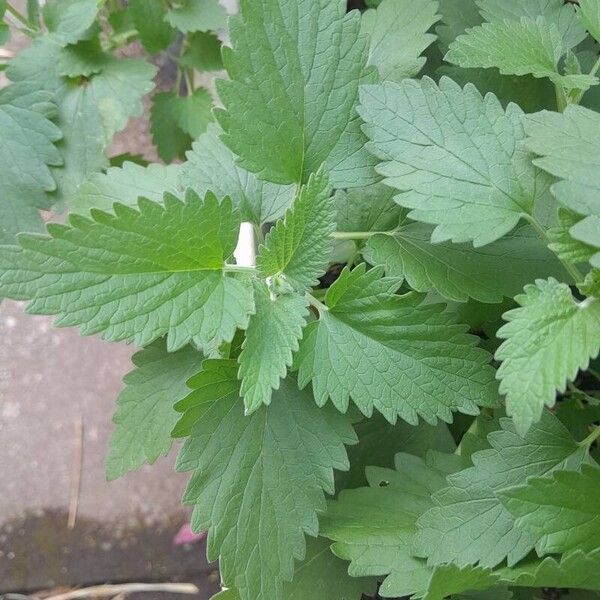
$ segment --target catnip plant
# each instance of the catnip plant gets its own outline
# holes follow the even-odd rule
[[[600,598],[600,469],[596,441],[600,434],[600,167],[600,0],[372,0],[351,11],[343,0],[241,0],[240,13],[229,19],[217,0],[49,0],[42,8],[30,0],[27,15],[1,0],[3,41],[15,27],[33,42],[3,66],[11,83],[0,91],[0,296],[28,302],[29,313],[57,316],[56,324],[140,347],[118,400],[107,464],[109,480],[154,461],[181,438],[177,469],[191,474],[183,502],[193,507],[192,528],[208,532],[208,558],[219,562],[224,600],[356,600],[363,598],[520,600],[545,598],[550,587],[572,600]],[[173,81],[152,96],[149,120],[161,164],[149,164],[138,156],[106,156],[112,136],[140,114],[161,60],[175,66]],[[251,223],[258,249],[251,265],[233,258],[242,223]],[[39,210],[69,210],[67,222],[44,225]],[[140,42],[150,59],[123,58],[122,48]],[[198,80],[224,68],[216,80],[217,99]]]

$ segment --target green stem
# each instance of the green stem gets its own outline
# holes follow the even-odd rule
[[[224,272],[239,273],[255,273],[257,268],[253,266],[233,265],[227,264],[224,267]]]
[[[193,80],[193,75],[191,74],[189,69],[184,69],[184,78],[186,83],[187,93],[188,96],[193,94],[194,89]]]
[[[183,72],[182,68],[178,66],[177,69],[176,76],[176,80],[174,88],[176,95],[180,95]]]
[[[591,76],[595,76],[600,70],[600,55],[588,74]],[[579,104],[581,101],[587,90],[580,90],[577,94],[573,101],[574,104]]]
[[[30,23],[26,17],[22,14],[14,7],[7,2],[6,7],[7,12],[10,14],[25,28],[24,33],[31,36],[33,34],[37,33]]]
[[[548,246],[551,242],[545,229],[536,218],[529,214],[523,213],[523,218],[525,218],[538,234],[544,243]],[[574,283],[578,284],[583,281],[583,276],[574,264],[569,261],[559,258],[565,269],[572,278]]]
[[[564,112],[568,105],[568,100],[563,87],[558,84],[555,84],[556,99],[558,112]]]
[[[369,231],[347,232],[340,231],[330,234],[330,237],[337,240],[361,240],[368,239],[373,236],[378,235],[386,235],[393,236],[398,230],[392,230],[390,231]]]
[[[319,313],[321,315],[328,311],[330,309],[326,305],[321,302],[311,294],[307,292],[305,296],[310,305],[314,307]]]
[[[596,426],[593,430],[585,439],[577,444],[581,447],[590,448],[593,443],[600,437],[600,426]]]

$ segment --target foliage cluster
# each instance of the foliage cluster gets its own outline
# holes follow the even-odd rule
[[[174,439],[184,439],[176,467],[192,474],[183,501],[193,506],[193,528],[208,531],[208,557],[219,562],[223,586],[219,600],[358,600],[362,597],[497,600],[542,598],[543,588],[559,588],[572,600],[600,598],[600,469],[595,442],[600,432],[600,173],[600,0],[370,0],[362,10],[349,10],[342,0],[241,0],[240,14],[228,19],[218,0],[49,0],[42,9],[31,0],[26,15],[0,0],[3,42],[17,28],[33,43],[3,66],[11,84],[0,91],[0,296],[29,302],[28,312],[58,316],[57,324],[141,347],[118,403],[106,468],[110,480],[168,453]],[[163,164],[149,164],[139,156],[107,156],[112,137],[143,111],[142,98],[154,88],[155,63],[176,66],[174,82],[151,97],[152,137]],[[234,255],[242,222],[251,223],[259,246],[254,264],[239,264]],[[70,211],[67,223],[43,225],[40,210]],[[151,59],[123,58],[127,45],[139,41]],[[214,93],[198,84],[222,69]]]

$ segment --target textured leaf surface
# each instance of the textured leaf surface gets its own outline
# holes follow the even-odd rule
[[[202,72],[219,70],[223,68],[223,64],[221,54],[221,41],[214,33],[197,32],[189,36],[185,50],[183,52],[179,61],[181,65],[196,69]]]
[[[563,114],[544,111],[526,118],[525,125],[528,136],[527,143],[529,148],[540,157],[534,163],[562,180],[552,186],[553,194],[561,204],[574,212],[587,218],[572,227],[569,232],[576,239],[600,249],[600,114],[583,107],[569,106]],[[590,262],[595,266],[600,266],[600,252],[596,252]]]
[[[63,166],[52,170],[58,187],[53,200],[67,202],[76,194],[78,188],[92,173],[100,171],[108,166],[104,151],[114,134],[125,127],[130,117],[142,115],[143,109],[141,97],[153,88],[153,78],[156,72],[156,68],[143,60],[109,58],[102,70],[84,81],[68,80],[60,76],[60,58],[63,50],[52,36],[44,36],[37,39],[34,44],[23,51],[11,62],[7,72],[10,79],[17,82],[24,82],[54,94],[58,109],[56,123],[63,133],[60,151],[63,158]]]
[[[376,268],[367,272],[362,264],[353,271],[345,270],[328,292],[326,298],[327,310],[322,310],[319,319],[307,326],[297,359],[301,387],[311,382],[317,404],[324,405],[329,397],[338,409],[344,412],[348,409],[350,396],[364,415],[371,416],[375,407],[393,424],[398,416],[415,425],[419,416],[429,423],[436,423],[438,418],[450,423],[454,410],[477,415],[479,405],[494,405],[498,391],[493,381],[494,371],[488,364],[489,354],[475,346],[477,339],[465,333],[466,327],[456,324],[440,305],[420,305],[421,298],[413,295],[401,297],[393,293],[397,287],[397,280],[381,278],[382,269]]]
[[[355,188],[345,191],[337,191],[335,197],[337,213],[336,219],[337,227],[340,231],[354,232],[375,231],[388,231],[397,227],[405,211],[393,201],[393,189],[381,184],[376,184],[362,188]]]
[[[190,435],[194,426],[215,403],[227,400],[234,401],[239,398],[239,382],[237,378],[238,366],[234,360],[224,359],[208,359],[202,363],[202,370],[195,376],[189,379],[187,384],[192,390],[187,396],[175,404],[175,409],[182,415],[173,430],[173,437],[186,437]]]
[[[500,495],[501,501],[516,519],[516,525],[533,533],[539,540],[536,547],[539,554],[565,553],[570,551],[579,550],[587,553],[600,549],[600,507],[597,502],[600,497],[600,467],[583,464],[581,472],[569,471],[555,471],[551,477],[530,479],[526,485],[505,490]]]
[[[221,197],[227,196],[231,198],[235,206],[241,211],[243,220],[251,221],[257,225],[275,221],[284,214],[293,201],[296,189],[294,185],[281,185],[259,180],[254,174],[247,171],[237,165],[235,156],[219,138],[221,131],[217,125],[210,125],[207,131],[193,145],[193,149],[186,154],[187,160],[181,167],[180,183],[185,187],[190,187],[202,196],[210,191]]]
[[[183,0],[179,5],[169,10],[165,18],[174,27],[184,33],[201,31],[204,32],[221,29],[225,27],[227,18],[227,13],[224,7],[220,4],[218,0]]]
[[[579,551],[566,554],[559,560],[553,557],[548,557],[542,560],[531,560],[525,561],[512,568],[503,568],[498,570],[500,577],[512,585],[522,587],[575,588],[594,590],[600,590],[600,549],[589,554]]]
[[[54,0],[44,4],[43,11],[44,22],[50,33],[52,33],[54,38],[64,45],[74,43],[81,39],[94,22],[98,13],[100,5],[100,0]]]
[[[579,14],[582,24],[586,28],[596,41],[600,42],[600,2],[597,0],[579,0]]]
[[[560,73],[558,67],[560,59],[566,50],[561,34],[557,26],[542,19],[534,20],[524,18],[520,21],[502,21],[483,24],[460,36],[451,44],[444,60],[468,68],[481,67],[488,68],[497,67],[501,73],[508,75],[532,75],[538,78],[547,77],[557,84],[570,88],[586,89],[598,82],[595,77],[581,74],[564,75]]]
[[[21,236],[22,248],[4,247],[0,252],[0,293],[8,297],[31,300],[28,311],[38,314],[60,314],[59,325],[79,325],[84,335],[101,332],[110,341],[127,340],[143,346],[168,333],[168,349],[173,351],[192,341],[203,348],[231,340],[236,328],[245,328],[253,305],[251,285],[246,280],[224,276],[224,261],[231,256],[236,245],[240,218],[227,200],[219,205],[214,196],[208,194],[204,202],[191,192],[183,203],[173,196],[166,196],[164,206],[142,199],[138,210],[122,205],[115,205],[115,215],[93,210],[91,219],[75,215],[70,218],[70,225],[49,225],[50,236]]]
[[[176,32],[170,24],[165,21],[166,12],[165,3],[161,0],[131,0],[128,4],[128,9],[130,13],[134,24],[140,36],[140,39],[146,50],[151,53],[157,53],[163,51],[175,40]]]
[[[122,167],[110,167],[106,173],[95,173],[79,187],[77,194],[70,203],[71,212],[86,214],[93,208],[110,211],[115,203],[136,207],[139,198],[143,197],[154,202],[162,202],[165,192],[175,194],[179,192],[178,184],[179,167],[175,165],[164,166],[157,164],[151,164],[146,167],[141,166],[131,162],[125,162]]]
[[[567,47],[571,48],[583,41],[586,36],[585,30],[575,14],[574,6],[565,3],[561,0],[476,0],[483,16],[489,22],[510,20],[519,21],[524,17],[534,20],[541,16],[548,22],[555,24],[562,36]]]
[[[443,51],[447,50],[449,44],[468,29],[475,26],[479,25],[483,20],[476,4],[474,0],[439,0],[439,12],[441,15],[441,22],[436,28],[436,32]]]
[[[181,98],[178,104],[178,109],[176,113],[176,121],[179,127],[193,139],[205,132],[209,123],[213,120],[212,115],[213,102],[209,91],[203,88],[197,88],[191,95]]]
[[[524,433],[531,424],[540,418],[544,405],[551,407],[555,404],[556,390],[564,391],[568,381],[573,381],[579,370],[587,368],[590,358],[594,358],[600,350],[600,302],[593,300],[579,302],[574,298],[568,285],[549,278],[549,280],[537,280],[536,285],[527,285],[524,293],[515,299],[521,306],[503,315],[507,323],[497,332],[498,337],[505,340],[496,353],[496,358],[502,362],[497,375],[501,381],[500,390],[506,397],[507,413],[513,417],[518,430]]]
[[[416,4],[410,0],[383,0],[376,9],[367,10],[362,16],[362,29],[370,38],[368,64],[377,67],[381,80],[390,80],[399,81],[405,78],[417,76],[427,60],[421,54],[435,39],[435,35],[428,32],[440,18],[437,12],[438,4],[433,0],[425,0]]]
[[[431,495],[445,485],[445,476],[453,469],[445,470],[451,467],[460,468],[460,457],[452,457],[451,463],[442,465],[406,454],[397,454],[395,461],[395,469],[367,468],[368,487],[342,491],[337,500],[330,503],[327,512],[321,519],[322,534],[334,540],[333,551],[342,558],[351,561],[349,572],[351,576],[385,576],[380,592],[385,598],[409,595],[425,588],[431,572],[425,562],[412,556],[411,546],[416,529],[416,519],[432,505]]]
[[[533,535],[514,526],[514,519],[502,504],[497,495],[500,490],[525,483],[528,477],[543,476],[557,469],[578,468],[587,452],[574,441],[564,426],[550,412],[544,412],[541,420],[522,437],[517,434],[512,420],[501,418],[501,429],[488,435],[489,448],[472,454],[473,467],[447,477],[448,486],[433,495],[434,506],[419,519],[414,548],[418,555],[426,557],[431,565],[453,562],[461,566],[478,563],[484,567],[493,567],[506,558],[510,567],[526,556],[533,548],[537,540]]]
[[[263,404],[270,404],[272,389],[278,389],[280,379],[285,378],[288,368],[292,363],[292,355],[298,350],[299,342],[308,315],[307,300],[302,296],[295,294],[283,294],[273,298],[267,285],[262,282],[256,283],[254,296],[256,311],[250,320],[243,345],[243,349],[239,357],[241,386],[241,394],[244,398],[246,413],[253,412]]]
[[[371,141],[370,148],[382,162],[377,168],[386,183],[399,191],[395,201],[412,210],[409,216],[419,221],[437,225],[432,238],[434,242],[449,240],[456,242],[473,241],[477,247],[494,241],[513,229],[523,214],[530,214],[537,198],[544,194],[549,184],[548,178],[533,167],[529,155],[520,147],[524,134],[521,122],[523,112],[514,104],[504,110],[497,99],[490,94],[483,98],[473,85],[468,85],[463,89],[447,78],[442,78],[439,87],[428,77],[419,82],[406,80],[400,84],[389,82],[379,86],[362,86],[360,114],[366,122],[365,130]]]
[[[24,231],[42,231],[41,219],[36,208],[48,208],[51,204],[47,194],[56,188],[49,166],[62,164],[62,159],[54,143],[61,138],[61,132],[48,118],[56,109],[50,101],[51,96],[47,92],[31,90],[27,84],[15,84],[0,91],[0,126],[3,141],[0,145],[0,244],[14,243],[16,233]]]
[[[454,564],[440,566],[434,570],[427,585],[427,590],[422,600],[443,600],[451,594],[454,599],[454,595],[468,591],[482,591],[488,588],[495,586],[499,579],[498,575],[485,569],[468,567],[464,568],[459,568]],[[497,600],[502,597],[497,592],[494,596],[490,596],[490,600],[492,599]],[[475,600],[479,600],[479,596],[475,595]],[[466,598],[473,598],[469,594]],[[508,596],[509,600],[512,596]]]
[[[294,381],[288,379],[274,392],[272,404],[244,417],[243,404],[238,398],[216,400],[196,424],[178,459],[178,470],[194,471],[183,500],[194,505],[192,525],[198,531],[208,528],[208,555],[210,560],[220,559],[220,569],[225,584],[237,586],[243,600],[282,600],[282,582],[292,580],[294,559],[303,559],[305,555],[304,534],[316,535],[318,531],[317,513],[325,509],[324,492],[333,493],[333,468],[347,470],[348,462],[344,444],[355,444],[355,435],[347,418],[332,409],[318,409],[308,393],[299,391]]]
[[[302,183],[324,163],[336,187],[366,185],[375,181],[371,159],[364,149],[364,140],[355,108],[358,95],[358,88],[367,60],[367,39],[359,35],[360,15],[356,10],[346,15],[346,2],[342,0],[242,0],[240,16],[229,19],[233,50],[225,50],[224,62],[232,81],[218,81],[218,92],[227,112],[216,115],[226,133],[223,140],[240,158],[240,165],[263,179],[278,183]]]
[[[522,290],[523,286],[537,277],[552,275],[559,277],[567,274],[555,258],[539,240],[539,236],[528,226],[517,229],[501,239],[484,247],[475,249],[469,244],[454,244],[447,242],[439,244],[430,243],[433,228],[429,225],[414,223],[403,226],[393,235],[377,235],[370,238],[363,254],[370,264],[383,265],[387,275],[406,279],[407,283],[416,291],[425,292],[434,289],[447,299],[463,302],[470,297],[482,302],[501,302],[504,297],[512,297]],[[511,265],[511,269],[505,269],[508,260]],[[497,276],[502,271],[502,277]]]
[[[417,456],[424,457],[429,450],[436,450],[440,452],[451,453],[457,448],[446,424],[440,423],[436,426],[432,426],[426,423],[421,423],[417,426],[413,426],[403,421],[399,421],[393,426],[380,415],[375,415],[371,418],[365,419],[354,426],[359,440],[358,444],[348,449],[351,467],[349,473],[339,473],[336,479],[336,487],[340,489],[360,487],[367,484],[365,477],[365,468],[371,466],[394,468],[394,456],[400,452]]]
[[[76,78],[81,76],[86,77],[101,72],[110,60],[110,56],[103,51],[98,37],[90,40],[83,40],[75,44],[67,46],[62,49],[60,58],[59,73],[62,76]]]
[[[293,582],[284,584],[284,599],[289,600],[305,600],[309,598],[313,600],[361,600],[363,594],[370,596],[376,591],[377,583],[374,578],[360,577],[350,577],[347,571],[348,565],[333,554],[330,548],[330,542],[322,538],[307,541],[306,559],[296,566]]]
[[[173,91],[156,93],[152,98],[152,105],[150,111],[150,127],[152,135],[152,140],[157,149],[157,153],[162,160],[169,163],[178,158],[183,158],[192,143],[192,137],[181,128],[179,123],[182,105],[187,100]]]
[[[107,476],[109,480],[115,479],[130,470],[138,469],[145,461],[152,464],[162,455],[166,455],[170,449],[172,441],[171,432],[178,418],[178,414],[174,408],[175,403],[188,395],[189,389],[186,385],[186,381],[201,369],[202,355],[189,345],[176,353],[167,353],[164,343],[160,340],[134,355],[133,362],[136,368],[125,376],[124,381],[126,386],[117,399],[118,408],[113,418],[116,427],[111,438],[107,460]]]
[[[282,274],[291,285],[298,289],[303,289],[317,284],[319,276],[326,271],[333,245],[328,236],[335,230],[335,207],[327,175],[323,170],[311,176],[307,184],[302,187],[292,206],[267,236],[264,244],[260,248],[256,263],[260,273],[265,277]]]
[[[580,223],[581,217],[569,209],[560,208],[559,213],[559,224],[548,231],[548,236],[551,242],[548,246],[560,259],[576,264],[588,262],[596,254],[596,250],[593,245],[589,245],[579,240],[574,239],[570,234],[571,229]],[[593,241],[600,240],[600,231]],[[594,225],[594,220],[590,222]],[[582,228],[578,226],[578,231]]]

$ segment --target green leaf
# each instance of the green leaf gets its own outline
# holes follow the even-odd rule
[[[337,227],[340,231],[352,232],[377,231],[387,231],[397,227],[405,211],[393,201],[393,189],[381,184],[376,184],[371,186],[337,191],[335,197],[337,213],[336,219]]]
[[[212,33],[197,32],[190,35],[184,50],[178,62],[183,66],[195,69],[201,72],[207,72],[221,70],[223,66],[221,54],[221,42],[217,36]]]
[[[229,196],[237,208],[241,211],[243,220],[259,225],[275,221],[282,216],[293,202],[296,187],[292,185],[285,186],[259,180],[252,174],[238,166],[235,161],[235,155],[224,145],[219,136],[222,130],[216,125],[211,123],[206,131],[193,145],[192,150],[186,154],[187,162],[182,165],[180,173],[181,186],[193,188],[198,194],[203,195],[208,191],[212,191],[219,196]]]
[[[525,17],[535,21],[541,16],[549,23],[556,25],[568,49],[576,46],[585,39],[587,33],[577,17],[574,6],[561,0],[476,0],[483,16],[489,22],[509,20],[518,21]]]
[[[89,214],[90,210],[95,208],[105,211],[110,211],[116,202],[127,206],[136,207],[139,198],[143,197],[154,202],[162,202],[165,191],[174,194],[179,193],[178,182],[180,167],[176,165],[165,166],[158,164],[150,164],[144,167],[132,162],[124,162],[122,167],[111,167],[104,173],[94,173],[79,188],[76,196],[71,200],[70,207],[72,213]],[[223,198],[228,194],[220,194],[218,189],[214,191]],[[203,197],[206,193],[198,195]]]
[[[564,392],[567,382],[574,380],[579,370],[587,368],[590,358],[594,358],[600,350],[600,303],[592,299],[579,302],[574,298],[568,285],[552,279],[538,280],[535,285],[525,286],[525,293],[515,298],[520,307],[510,311],[503,316],[507,323],[498,331],[497,336],[505,340],[496,353],[496,359],[503,361],[498,371],[501,393],[506,394],[507,413],[513,417],[518,431],[523,433],[540,418],[544,406],[554,406],[557,390]]]
[[[277,183],[303,183],[324,164],[335,187],[356,187],[376,182],[371,160],[364,148],[364,139],[356,109],[359,84],[364,76],[367,57],[367,39],[359,35],[360,15],[356,11],[346,14],[346,2],[342,0],[241,0],[241,15],[230,19],[230,32],[234,50],[224,48],[224,63],[232,81],[217,81],[217,88],[226,111],[217,112],[217,117],[225,132],[223,140],[240,159],[240,165],[263,179]]]
[[[544,111],[535,115],[529,115],[525,120],[525,127],[528,135],[527,144],[531,151],[540,156],[534,163],[562,180],[552,186],[552,192],[563,206],[580,215],[588,217],[569,229],[572,237],[599,250],[592,257],[590,261],[594,266],[600,267],[600,114],[586,108],[577,106],[569,106],[563,114]]]
[[[490,406],[496,403],[497,393],[493,368],[487,364],[490,358],[487,352],[475,346],[476,338],[466,334],[466,327],[455,323],[442,305],[421,304],[422,298],[413,294],[401,297],[394,294],[398,284],[395,279],[381,278],[382,268],[375,268],[367,272],[364,264],[351,271],[345,269],[326,295],[326,306],[320,310],[320,319],[307,325],[297,358],[301,388],[311,382],[317,405],[323,406],[329,397],[338,409],[344,412],[348,409],[350,396],[361,412],[370,418],[375,408],[394,424],[398,416],[412,424],[417,424],[419,416],[432,425],[440,419],[451,423],[453,412],[458,411],[468,414],[478,414],[478,405]]]
[[[44,22],[49,32],[53,34],[53,38],[58,41],[63,45],[75,43],[84,37],[88,29],[93,25],[99,10],[100,4],[100,0],[53,0],[44,4],[43,11]]]
[[[101,72],[110,60],[110,56],[103,51],[98,37],[88,40],[84,40],[72,45],[66,46],[62,51],[60,56],[59,73],[62,77],[76,78],[81,76],[88,77],[94,74]]]
[[[167,13],[165,19],[169,23],[175,28],[184,33],[201,31],[203,32],[216,30],[225,28],[227,17],[227,12],[218,0],[179,0],[174,8],[170,9]]]
[[[502,75],[498,69],[465,69],[452,65],[445,65],[437,69],[438,76],[447,76],[462,87],[471,82],[484,97],[489,91],[497,97],[505,108],[511,101],[519,106],[527,113],[535,112],[545,109],[554,109],[556,105],[556,93],[554,85],[548,79],[537,79],[531,76]]]
[[[579,0],[578,9],[578,14],[582,24],[589,32],[596,41],[600,43],[600,2],[597,0]]]
[[[388,80],[400,81],[405,78],[416,76],[422,69],[426,61],[425,57],[421,56],[424,51],[435,39],[435,35],[428,32],[441,17],[437,14],[438,4],[435,0],[423,0],[416,5],[410,0],[383,0],[376,9],[367,10],[362,16],[362,31],[368,35],[370,40],[368,64],[377,67],[381,81]]]
[[[136,368],[125,376],[124,381],[126,386],[117,399],[118,408],[113,418],[116,427],[110,441],[106,467],[108,480],[116,479],[128,471],[137,469],[145,462],[152,464],[162,455],[166,455],[169,451],[172,443],[171,432],[178,419],[178,414],[174,409],[174,404],[189,394],[189,390],[186,385],[186,380],[201,369],[202,355],[189,345],[176,353],[168,353],[163,342],[159,341],[146,348],[134,355],[133,362]]]
[[[180,454],[177,465],[180,471],[194,471],[183,500],[195,506],[191,524],[196,531],[208,529],[208,560],[220,559],[220,571],[225,584],[237,587],[243,600],[283,600],[282,583],[292,579],[294,558],[303,559],[305,555],[305,534],[316,536],[318,529],[317,514],[326,508],[323,492],[333,493],[333,469],[347,470],[348,462],[344,445],[356,443],[356,438],[348,419],[333,409],[318,409],[308,393],[299,391],[294,381],[287,379],[274,394],[272,403],[249,416],[244,416],[243,405],[237,398],[223,398],[212,403],[194,427]]]
[[[464,568],[452,564],[448,565],[442,565],[434,570],[427,585],[427,590],[422,600],[444,600],[447,596],[461,593],[469,591],[482,591],[495,586],[499,580],[499,576],[485,569],[468,567]],[[493,600],[498,600],[499,595],[495,595]],[[473,600],[477,600],[477,595]]]
[[[198,88],[190,96],[180,96],[174,91],[158,93],[154,95],[150,114],[151,128],[154,143],[157,147],[159,156],[166,162],[170,162],[176,158],[182,158],[190,147],[193,139],[204,133],[212,119],[212,99],[209,92],[202,88]]]
[[[529,155],[520,147],[524,136],[521,110],[512,103],[505,111],[493,95],[489,94],[484,98],[470,83],[463,89],[444,76],[438,86],[428,77],[420,81],[406,80],[399,84],[390,81],[379,86],[362,86],[360,114],[366,122],[365,130],[371,141],[370,148],[382,162],[377,168],[385,183],[400,191],[395,198],[397,203],[413,210],[408,214],[413,219],[436,225],[431,241],[473,242],[476,247],[496,241],[515,227],[523,215],[531,214],[536,200],[545,194],[551,180],[532,166]]]
[[[334,231],[335,207],[327,174],[323,169],[309,178],[308,183],[301,188],[291,208],[287,211],[284,219],[279,221],[267,236],[264,245],[261,245],[257,259],[257,266],[262,276],[267,277],[282,275],[295,288],[301,290],[317,284],[319,276],[326,271],[332,249],[332,242],[328,236]]]
[[[49,166],[61,164],[62,159],[54,143],[61,138],[61,131],[48,119],[56,109],[50,100],[50,94],[32,89],[28,84],[14,84],[0,90],[0,129],[3,133],[3,141],[0,145],[0,244],[14,243],[16,234],[23,231],[41,231],[43,227],[37,208],[48,208],[51,204],[46,194],[55,189],[56,185],[50,171]]]
[[[63,159],[63,166],[52,171],[58,187],[53,200],[66,202],[75,195],[78,187],[93,173],[108,167],[104,151],[115,133],[123,129],[131,116],[139,116],[143,113],[142,96],[152,89],[156,68],[143,60],[111,58],[101,72],[93,75],[86,81],[69,80],[59,75],[60,60],[63,50],[51,36],[43,36],[22,52],[11,62],[7,74],[12,81],[27,81],[29,85],[52,93],[58,108],[56,123],[64,134],[59,148]]]
[[[529,479],[526,485],[503,490],[499,495],[501,501],[515,518],[516,526],[531,532],[539,539],[536,549],[540,555],[546,554],[563,553],[578,550],[588,553],[600,549],[600,508],[597,501],[600,496],[600,467],[583,464],[581,472],[569,471],[554,471],[551,477]]]
[[[240,596],[238,590],[231,588],[220,592],[214,596],[211,597],[211,600],[240,600]]]
[[[430,572],[425,562],[413,557],[411,549],[418,516],[432,506],[431,495],[445,485],[445,475],[460,467],[460,458],[448,456],[448,460],[436,461],[433,453],[427,460],[406,454],[398,454],[395,458],[395,469],[368,467],[366,472],[369,487],[341,491],[337,500],[329,504],[327,512],[321,519],[321,534],[335,541],[332,548],[339,557],[350,562],[349,574],[354,577],[365,576],[386,577],[379,593],[385,597],[407,596],[425,588]]]
[[[270,405],[272,390],[279,387],[280,379],[285,378],[288,368],[292,363],[292,356],[298,349],[308,314],[308,303],[305,298],[296,294],[284,294],[274,297],[265,283],[257,282],[254,288],[254,295],[256,311],[250,320],[240,355],[238,361],[240,365],[239,376],[241,380],[241,394],[244,399],[246,413],[252,413],[264,404]]]
[[[144,346],[167,333],[169,351],[177,350],[192,341],[200,347],[209,348],[232,339],[236,328],[245,328],[253,308],[252,289],[248,280],[225,275],[224,264],[236,246],[240,218],[227,199],[220,203],[209,193],[204,201],[190,191],[184,203],[169,194],[165,196],[164,206],[141,198],[138,210],[119,204],[114,205],[115,214],[94,210],[89,218],[73,214],[68,225],[49,225],[51,237],[30,235],[18,238],[22,248],[6,247],[0,249],[0,294],[6,297],[31,301],[28,308],[33,314],[59,314],[59,325],[80,326],[83,335],[103,333],[104,338],[113,341],[126,340]]]
[[[524,437],[517,435],[512,419],[500,419],[501,429],[488,435],[489,449],[472,454],[473,466],[448,477],[448,486],[435,494],[433,498],[434,506],[419,519],[414,549],[419,556],[427,557],[430,565],[452,562],[460,566],[478,563],[484,567],[493,567],[507,558],[510,567],[532,551],[536,541],[535,536],[515,527],[513,518],[500,501],[497,495],[500,490],[525,483],[528,477],[545,475],[556,469],[578,468],[586,456],[586,449],[578,446],[564,426],[550,412],[544,412],[541,421],[533,426]]]
[[[512,568],[503,568],[498,570],[500,577],[511,585],[528,587],[563,588],[600,589],[600,549],[588,554],[581,551],[577,551],[566,554],[559,560],[553,557],[548,557],[542,560],[527,560]]]
[[[215,403],[227,400],[234,400],[239,399],[239,383],[237,379],[238,365],[234,360],[224,359],[209,359],[203,362],[201,372],[188,380],[187,385],[193,390],[184,398],[175,404],[175,409],[183,414],[172,431],[173,437],[186,437],[190,435],[195,425]]]
[[[306,557],[303,562],[297,565],[293,581],[284,585],[284,600],[348,600],[361,600],[363,594],[370,596],[376,592],[377,582],[374,578],[360,578],[350,577],[347,572],[348,565],[333,554],[330,548],[330,542],[322,538],[307,541]]]
[[[436,32],[443,51],[445,52],[450,44],[457,37],[468,29],[478,25],[483,21],[476,4],[474,0],[439,0],[439,12],[441,15],[441,23],[436,28]]]
[[[164,19],[167,13],[164,0],[130,0],[128,4],[128,10],[131,15],[134,24],[140,36],[141,41],[147,51],[152,54],[155,54],[165,50],[175,40],[176,32]]]
[[[446,425],[442,422],[435,426],[424,423],[414,426],[400,420],[393,426],[380,415],[373,415],[373,418],[365,419],[354,426],[359,440],[358,444],[349,448],[348,453],[351,467],[349,473],[340,473],[336,479],[338,489],[359,487],[367,484],[365,477],[365,468],[369,466],[394,468],[394,456],[400,452],[425,457],[429,450],[450,453],[456,449],[456,445]]]
[[[152,80],[156,72],[154,66],[142,60],[134,59],[111,59],[101,73],[92,76],[88,82],[76,85],[70,84],[64,87],[65,94],[60,102],[58,124],[63,132],[63,142],[61,146],[65,168],[53,171],[59,185],[60,194],[56,198],[67,201],[76,194],[78,188],[88,176],[107,166],[104,150],[110,143],[115,133],[125,128],[130,117],[143,115],[142,97],[155,86]]]
[[[548,236],[551,242],[548,246],[561,260],[573,263],[584,263],[590,260],[597,251],[594,247],[572,237],[570,231],[574,227],[582,220],[581,217],[569,209],[561,208],[559,211],[559,218],[560,224],[548,231]],[[595,240],[600,238],[600,234]]]
[[[532,75],[537,78],[547,77],[556,84],[569,89],[580,89],[585,90],[599,82],[595,76],[576,74],[560,74],[558,66],[561,58],[566,51],[561,34],[557,26],[540,18],[536,20],[523,18],[519,21],[501,21],[483,24],[469,30],[465,34],[458,37],[450,46],[444,60],[467,68],[498,68],[503,75]]]
[[[434,244],[430,243],[433,230],[432,226],[416,223],[403,226],[392,235],[377,235],[370,238],[362,255],[371,264],[384,266],[387,275],[405,279],[411,288],[422,293],[433,289],[448,299],[463,302],[470,297],[483,302],[501,302],[504,297],[512,297],[520,291],[524,285],[537,277],[553,275],[559,277],[565,275],[564,269],[529,226],[520,227],[501,239],[480,249],[475,249],[470,245],[448,243]],[[511,269],[504,270],[507,259],[511,261]],[[503,277],[498,277],[498,272],[503,272]]]
[[[197,88],[192,94],[185,97],[181,97],[179,101],[179,109],[177,113],[177,123],[181,130],[186,133],[193,139],[195,139],[206,131],[208,124],[213,121],[212,113],[213,103],[212,98],[208,90],[201,88]]]
[[[179,124],[182,98],[174,91],[156,93],[152,98],[152,105],[150,111],[150,126],[153,142],[157,148],[158,155],[164,161],[168,163],[177,158],[183,158],[192,143],[192,139],[189,134],[182,130]]]

